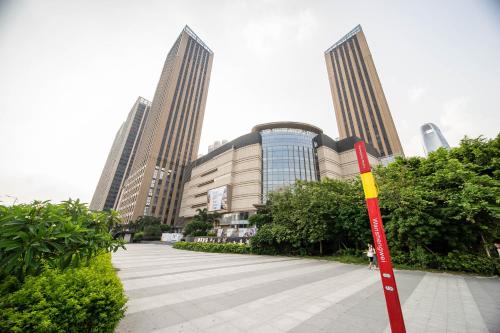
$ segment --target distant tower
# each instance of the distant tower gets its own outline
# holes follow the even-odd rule
[[[227,140],[222,140],[220,141],[216,141],[212,144],[208,146],[208,153],[209,153],[220,147],[228,142]]]
[[[366,39],[360,25],[359,25],[324,52],[325,56],[339,134],[341,139],[353,136],[359,137],[376,148],[384,159],[404,155],[400,140],[391,115]]]
[[[151,103],[146,99],[139,97],[129,113],[127,119],[121,126],[116,135],[90,205],[90,209],[99,211],[104,210],[115,209],[119,196],[122,182],[127,178],[134,160],[139,143],[148,115]]]
[[[425,154],[427,155],[432,152],[442,147],[448,149],[450,148],[450,146],[438,127],[432,123],[426,123],[420,127],[422,138],[424,145]]]

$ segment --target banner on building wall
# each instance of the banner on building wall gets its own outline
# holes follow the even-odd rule
[[[229,189],[227,185],[212,189],[207,192],[208,211],[213,212],[211,211],[227,210],[229,209],[228,205]]]
[[[168,242],[176,242],[181,240],[183,236],[183,234],[181,233],[162,233],[161,240],[161,241]]]
[[[252,227],[254,228],[239,228],[238,231],[238,236],[241,237],[252,237],[254,236],[256,232],[256,228]]]

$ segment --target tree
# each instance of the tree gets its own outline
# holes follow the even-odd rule
[[[209,213],[207,209],[197,209],[197,213],[187,225],[185,226],[184,233],[185,236],[206,236],[209,230],[213,228],[214,224],[221,215],[217,212]]]
[[[209,223],[194,219],[193,220],[189,222],[186,226],[184,230],[184,235],[187,236],[206,236],[208,232],[212,227],[213,226]]]
[[[203,222],[214,224],[212,223],[216,222],[221,216],[222,215],[216,212],[209,213],[207,209],[203,208],[204,209],[197,209],[197,214],[192,218]]]
[[[248,222],[249,220],[249,225],[253,225],[259,228],[263,227],[264,225],[272,223],[272,219],[271,202],[269,198],[266,203],[266,204],[259,206],[256,213],[250,216],[249,217]]]
[[[301,253],[314,252],[316,247],[322,255],[327,247],[332,250],[338,250],[342,248],[357,248],[369,240],[370,231],[361,189],[359,181],[344,181],[324,179],[318,182],[312,182],[298,181],[293,185],[278,192],[270,193],[266,210],[270,211],[264,215],[258,211],[256,221],[265,221],[252,242],[256,247],[270,246],[274,244],[278,252],[288,249]],[[269,237],[274,234],[274,238],[271,242]],[[292,232],[284,233],[283,228]]]
[[[500,209],[498,203],[500,184],[497,177],[500,154],[498,135],[495,140],[486,140],[482,138],[462,140],[461,146],[450,150],[440,149],[432,153],[426,158],[417,158],[399,159],[385,168],[379,168],[376,172],[380,189],[380,200],[389,241],[392,247],[398,251],[409,252],[422,248],[431,253],[444,254],[454,251],[478,253],[484,246],[485,250],[489,242],[499,234]]]

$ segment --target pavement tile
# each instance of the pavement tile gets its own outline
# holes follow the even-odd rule
[[[113,263],[126,283],[132,311],[127,314],[115,331],[120,333],[137,332],[268,332],[272,333],[293,332],[390,332],[385,302],[380,283],[372,283],[379,278],[377,272],[362,270],[358,266],[308,259],[226,254],[198,253],[176,250],[164,245],[132,244],[126,250],[113,254]],[[453,275],[403,271],[396,271],[396,277],[408,332],[495,332],[500,332],[500,279],[483,279]]]

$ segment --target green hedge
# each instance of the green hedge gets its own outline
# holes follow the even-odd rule
[[[247,254],[251,253],[249,246],[245,244],[235,243],[206,243],[184,242],[178,242],[173,245],[174,248],[179,249],[194,251],[208,252],[223,253],[232,253]]]
[[[409,268],[416,269],[433,269],[449,271],[472,273],[486,275],[500,275],[500,259],[496,258],[489,258],[485,256],[463,253],[464,254],[451,252],[446,255],[440,255],[432,254],[421,249],[417,247],[417,249],[408,253],[395,253],[392,257],[394,263],[398,265],[402,265]]]
[[[18,290],[0,296],[0,331],[11,332],[113,332],[116,326],[124,315],[126,299],[122,285],[111,264],[110,255],[106,254],[92,259],[90,265],[77,268],[72,268],[62,271],[55,269],[47,269],[40,275],[27,277]],[[8,286],[12,285],[12,281],[4,279],[4,291],[9,291]]]
[[[487,275],[500,275],[500,259],[490,258],[467,254],[450,253],[446,256],[439,256],[431,254],[422,250],[417,250],[409,253],[395,253],[392,257],[394,263],[397,267],[411,269],[434,269],[448,271],[463,272]],[[268,247],[255,247],[252,238],[252,247],[244,244],[234,243],[211,243],[177,242],[172,246],[177,249],[205,252],[222,253],[256,254],[277,255],[276,251]],[[350,251],[339,251],[332,259],[347,263],[368,263],[366,256],[362,251],[352,250]]]

